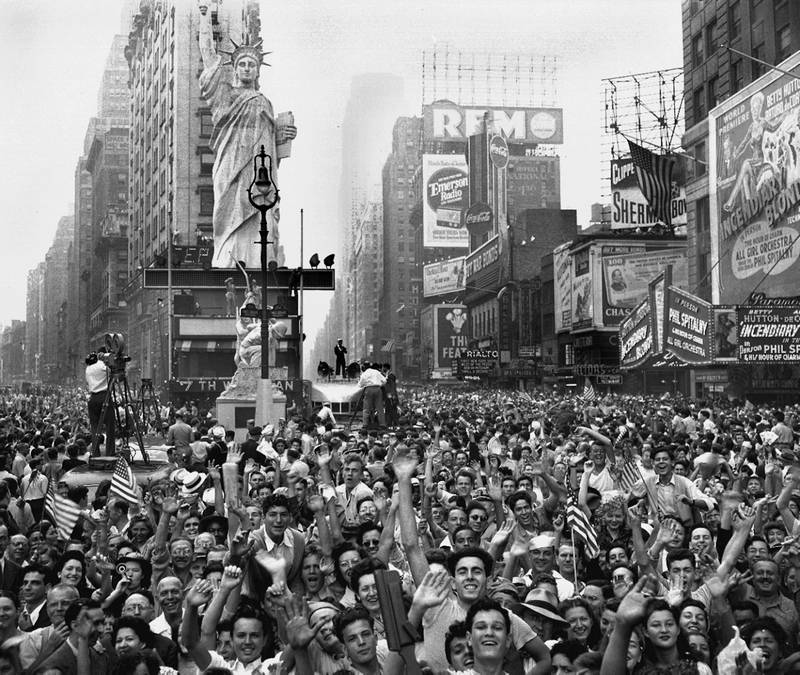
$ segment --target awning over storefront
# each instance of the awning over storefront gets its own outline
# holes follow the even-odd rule
[[[199,351],[204,352],[235,351],[236,345],[236,340],[210,340],[192,339],[190,340],[177,340],[175,343],[175,350],[181,352]]]

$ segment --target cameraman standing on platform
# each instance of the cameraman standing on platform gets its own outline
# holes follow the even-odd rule
[[[97,353],[90,354],[86,360],[85,377],[89,394],[88,401],[88,411],[92,440],[91,455],[96,457],[99,453],[100,425],[102,409],[108,393],[108,370],[105,360],[108,355],[108,348],[100,347]],[[115,419],[113,406],[109,400],[105,416],[105,455],[113,455],[115,450]]]

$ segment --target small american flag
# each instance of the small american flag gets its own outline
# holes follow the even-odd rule
[[[619,476],[619,485],[621,490],[625,492],[630,492],[633,487],[641,477],[641,475],[634,459],[628,456],[622,464]]]
[[[628,142],[639,188],[650,206],[656,218],[668,226],[672,227],[671,201],[672,191],[672,178],[674,166],[674,158],[668,155],[658,155],[629,140]]]
[[[597,398],[597,393],[588,377],[586,377],[583,391],[580,397],[583,403],[589,403],[595,401]]]
[[[75,502],[56,493],[53,486],[53,481],[51,481],[46,495],[45,506],[45,512],[52,520],[55,524],[61,538],[65,540],[69,540],[81,514],[80,508]]]
[[[115,495],[128,502],[134,504],[139,504],[139,495],[136,481],[130,466],[124,457],[119,456],[116,461],[109,492],[109,496]]]
[[[597,534],[588,517],[578,503],[573,490],[568,487],[568,493],[566,507],[566,522],[576,536],[583,540],[586,546],[586,555],[590,558],[597,558],[599,555],[599,547]]]

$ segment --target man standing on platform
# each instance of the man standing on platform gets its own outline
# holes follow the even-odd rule
[[[102,410],[108,394],[108,371],[104,358],[109,353],[106,347],[100,347],[96,354],[90,354],[86,360],[85,377],[89,394],[88,403],[88,414],[92,437],[91,456],[97,456],[99,449]],[[113,455],[115,450],[115,426],[114,407],[110,399],[105,412],[104,424],[106,433],[105,442],[105,455]]]
[[[364,427],[369,426],[372,413],[376,413],[378,418],[378,424],[381,428],[385,426],[385,420],[382,389],[386,384],[387,380],[374,364],[365,366],[358,384],[359,389],[363,389],[363,423]]]
[[[345,356],[347,353],[347,349],[343,344],[343,339],[339,338],[336,345],[334,346],[335,362],[335,375],[345,377],[346,373],[346,360]]]

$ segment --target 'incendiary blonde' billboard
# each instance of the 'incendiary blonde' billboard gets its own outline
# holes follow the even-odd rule
[[[437,155],[425,154],[423,158],[423,182],[425,193],[423,201],[423,247],[442,247],[469,248],[469,235],[463,220],[463,214],[469,205],[469,189],[468,166],[464,155]]]
[[[796,296],[800,287],[800,135],[800,79],[772,70],[713,110],[709,116],[709,173],[711,240],[712,259],[718,262],[711,277],[714,303],[745,303],[756,286],[770,297]],[[800,52],[780,64],[781,70],[800,74]]]

